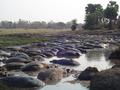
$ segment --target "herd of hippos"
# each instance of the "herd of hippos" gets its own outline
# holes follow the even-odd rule
[[[39,87],[42,88],[46,84],[50,82],[53,82],[61,80],[63,78],[68,76],[72,74],[76,74],[77,71],[67,68],[60,67],[63,66],[71,66],[71,67],[80,65],[81,64],[73,59],[75,58],[79,58],[81,55],[86,53],[93,49],[101,49],[105,48],[105,45],[114,45],[120,42],[120,36],[104,35],[60,35],[58,36],[47,36],[45,37],[52,38],[46,42],[38,42],[27,45],[12,47],[0,48],[0,58],[1,56],[0,65],[0,90],[13,90],[13,88],[35,88]],[[97,68],[93,67],[89,67],[80,73],[79,73],[78,77],[75,77],[79,80],[91,80],[90,86],[90,90],[120,90],[120,72],[119,68],[118,70],[119,64],[117,68],[115,65],[112,69],[101,71],[99,72]],[[46,60],[53,57],[57,57],[60,59],[56,60],[51,60],[49,64],[43,62]],[[16,74],[11,72],[23,72],[27,74],[26,76]],[[31,72],[36,73],[37,71],[36,78],[32,77],[29,73]]]

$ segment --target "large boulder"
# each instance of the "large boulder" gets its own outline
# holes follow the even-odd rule
[[[80,65],[79,62],[76,61],[71,59],[59,59],[61,60],[56,60],[50,61],[51,63],[63,65],[70,66],[79,66]]]
[[[97,68],[95,67],[89,67],[87,68],[83,71],[82,71],[78,77],[79,80],[90,80],[94,77],[97,72],[99,72]]]
[[[93,77],[95,78],[92,78],[90,86],[90,90],[120,90],[120,69],[119,68],[115,68],[113,69],[105,70],[98,73]]]
[[[80,57],[80,53],[75,51],[69,50],[64,50],[57,52],[57,57],[61,57],[60,58],[62,57],[69,58],[79,58]]]
[[[0,79],[0,88],[4,88],[8,87],[9,88],[13,87],[20,88],[28,88],[39,87],[43,87],[45,84],[41,81],[37,79],[29,77],[13,76],[8,76],[10,77],[5,77]],[[3,90],[8,90],[6,89],[0,89]]]
[[[40,71],[40,72],[37,77],[39,79],[46,82],[51,82],[58,81],[62,79],[64,75],[64,70],[59,68],[49,68],[51,69],[47,69]]]

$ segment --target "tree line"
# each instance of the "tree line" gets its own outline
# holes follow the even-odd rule
[[[86,12],[85,21],[85,25],[82,27],[85,29],[103,29],[101,28],[116,29],[116,28],[120,29],[120,16],[118,15],[119,9],[119,4],[118,6],[117,2],[113,1],[110,1],[105,9],[102,8],[104,7],[100,4],[88,4],[86,8],[85,7]]]
[[[1,21],[0,24],[0,28],[5,28],[9,29],[13,28],[17,28],[32,29],[42,29],[40,28],[44,29],[42,28],[55,29],[66,29],[71,28],[72,24],[73,21],[70,21],[66,23],[62,22],[57,22],[49,21],[51,22],[39,21],[34,21],[32,22],[20,19],[16,22],[8,21]],[[78,24],[78,28],[81,28],[83,26],[80,24]]]

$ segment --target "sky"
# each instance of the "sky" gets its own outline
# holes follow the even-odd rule
[[[22,19],[32,21],[45,21],[47,22],[53,20],[53,21],[58,22],[63,21],[61,22],[66,22],[70,21],[74,19],[77,19],[79,23],[83,23],[84,22],[85,14],[85,7],[86,7],[88,3],[99,4],[100,4],[105,8],[110,0],[0,0],[0,21],[4,20],[19,21],[17,20]],[[113,0],[116,1],[120,6],[120,0]]]

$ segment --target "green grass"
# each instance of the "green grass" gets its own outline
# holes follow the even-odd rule
[[[44,42],[48,40],[45,38],[39,38],[35,37],[31,38],[22,37],[12,36],[0,36],[0,47],[10,46],[21,45],[29,44],[35,42]]]
[[[0,29],[0,47],[12,46],[21,45],[30,44],[34,42],[44,42],[48,40],[48,38],[44,37],[40,37],[38,36],[45,35],[53,35],[58,34],[63,32],[63,33],[68,31],[70,30],[64,29],[60,30],[62,29],[53,30],[55,29]],[[36,35],[37,33],[37,37]]]
[[[34,34],[58,34],[56,33],[71,31],[67,29],[0,29],[0,35],[4,35],[13,34],[21,34],[25,33]]]

